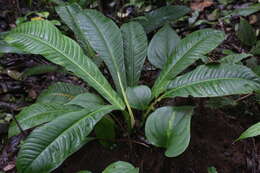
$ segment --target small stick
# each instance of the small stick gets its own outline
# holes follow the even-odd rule
[[[16,6],[18,14],[18,16],[21,16],[21,12],[19,0],[16,0]]]
[[[235,101],[235,102],[239,102],[255,94],[253,93],[249,93],[251,94],[248,94],[239,98],[236,100]]]
[[[15,116],[13,112],[14,111],[11,111],[12,117],[15,122],[17,125],[23,136],[26,136],[26,134],[24,130],[22,128]]]

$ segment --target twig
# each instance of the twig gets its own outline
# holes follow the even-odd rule
[[[2,109],[14,111],[17,111],[18,109],[17,105],[16,105],[12,103],[4,102],[0,101],[0,108]]]
[[[24,138],[26,135],[25,131],[24,131],[19,123],[16,118],[13,112],[14,111],[11,111],[12,117],[15,122],[17,125],[23,136]]]
[[[18,14],[18,16],[21,16],[21,12],[19,0],[16,0],[16,6]]]
[[[251,94],[248,94],[239,98],[236,100],[235,101],[235,102],[239,102],[255,94],[253,93],[249,93]]]
[[[103,6],[102,0],[98,0],[98,3],[99,11],[103,13],[103,9],[104,11]]]
[[[110,139],[96,138],[98,140],[103,140],[113,142],[127,142],[132,144],[133,143],[141,145],[147,148],[150,148],[150,146],[146,144],[145,143],[130,139],[131,138],[125,139],[117,139],[113,140],[115,139]]]

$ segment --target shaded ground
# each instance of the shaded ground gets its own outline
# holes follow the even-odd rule
[[[234,140],[247,128],[251,125],[259,121],[260,107],[255,102],[252,96],[242,101],[235,107],[230,107],[223,109],[211,109],[203,106],[207,99],[185,100],[166,101],[168,105],[188,103],[196,104],[197,108],[193,117],[191,131],[191,142],[184,154],[177,158],[165,158],[163,154],[163,150],[145,145],[142,136],[144,136],[142,131],[139,132],[129,140],[120,134],[117,146],[112,151],[103,147],[96,141],[90,143],[74,154],[57,169],[54,173],[74,173],[80,170],[88,169],[96,173],[100,173],[108,164],[119,160],[128,161],[141,169],[140,173],[207,173],[207,168],[214,165],[220,173],[260,173],[260,138],[250,139],[235,143]],[[43,75],[30,77],[22,81],[15,80],[6,73],[0,73],[0,113],[17,114],[21,107],[28,105],[34,102],[36,97],[41,91],[52,83],[57,81],[70,82],[77,84],[82,85],[81,81],[70,75],[55,72]],[[8,123],[4,124],[0,123],[0,170],[9,166],[15,166],[15,161],[19,143],[22,138],[22,134],[8,140],[6,134]],[[0,65],[6,69],[12,70],[20,72],[36,64],[49,63],[38,56],[19,55],[9,54],[0,59]],[[15,18],[18,13],[15,0],[0,0],[0,32],[5,31],[10,29],[14,23]],[[231,33],[221,48],[227,48],[237,52],[243,52],[248,47],[242,47],[236,38],[233,30],[228,30],[233,26],[229,26],[214,25],[214,27],[224,29]],[[159,72],[148,70],[143,73],[142,83],[151,85]],[[190,32],[189,28],[185,28],[179,27],[182,34]],[[191,30],[195,30],[206,27],[208,25],[199,25]],[[220,54],[214,53],[210,56],[218,60]],[[15,169],[10,169],[10,173],[16,172]],[[19,9],[23,12],[29,9]],[[17,11],[15,13],[9,12],[13,10]],[[3,10],[8,11],[3,14]],[[148,64],[146,69],[150,69]]]
[[[248,117],[241,115],[237,115],[240,117],[230,116],[219,110],[204,109],[202,110],[197,110],[192,121],[192,136],[190,145],[183,155],[177,158],[165,158],[163,155],[163,151],[155,148],[148,148],[138,144],[133,144],[133,150],[131,151],[127,143],[120,143],[116,149],[112,150],[106,149],[97,142],[92,142],[88,144],[68,159],[55,173],[70,173],[86,169],[99,173],[109,164],[118,160],[129,161],[141,169],[141,173],[207,173],[207,168],[214,165],[220,173],[256,173],[260,172],[260,160],[259,156],[260,152],[260,143],[259,139],[254,140],[252,139],[235,143],[234,140],[238,137],[248,124],[253,122]]]

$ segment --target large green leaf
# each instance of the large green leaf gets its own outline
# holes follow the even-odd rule
[[[77,96],[78,95],[87,92],[87,89],[86,89],[82,87],[78,86],[68,83],[61,82],[57,82],[48,87],[47,89],[43,90],[37,99],[37,102],[40,103],[55,103],[64,104],[68,102]]]
[[[76,14],[82,11],[82,9],[77,3],[73,3],[71,4],[66,4],[60,5],[55,7],[55,9],[57,13],[62,20],[75,34],[76,35],[79,33],[76,33],[80,31],[76,24]]]
[[[194,70],[184,75],[178,77],[169,83],[168,87],[169,91],[168,91],[161,97],[174,97],[178,96],[185,97],[191,96],[198,97],[212,97],[229,95],[240,94],[245,94],[250,93],[260,88],[260,78],[248,68],[244,66],[240,65],[230,64],[222,64],[218,65],[203,65],[198,67]]]
[[[141,86],[129,87],[127,88],[126,93],[127,97],[129,101],[129,103],[133,108],[141,110],[145,110],[148,106],[151,100],[152,100],[152,96],[150,88],[144,85],[139,85]]]
[[[246,19],[241,18],[240,21],[238,28],[237,35],[241,42],[246,45],[248,46],[252,46],[255,45],[255,44],[257,40],[256,33],[254,29],[248,22]]]
[[[152,11],[148,13],[144,15],[146,16],[135,18],[134,20],[138,21],[141,25],[142,24],[145,29],[146,32],[149,33],[154,30],[157,29],[162,26],[166,23],[173,21],[175,21],[178,19],[182,17],[190,11],[190,10],[188,7],[184,6],[173,6],[169,5],[169,6],[162,7],[153,11]]]
[[[238,64],[242,62],[240,61],[250,56],[253,56],[250,54],[243,53],[241,54],[233,54],[226,56],[221,59],[220,60],[221,63]]]
[[[124,48],[124,53],[126,72],[127,82],[128,86],[133,86],[137,85],[140,77],[142,68],[144,63],[147,51],[147,46],[148,42],[147,39],[146,34],[143,28],[139,23],[135,22],[131,22],[129,23],[123,24],[121,28],[123,38]]]
[[[146,123],[145,128],[145,133],[148,140],[154,145],[158,147],[166,148],[165,156],[169,157],[175,157],[183,153],[188,146],[190,139],[190,126],[191,116],[193,112],[193,107],[162,107],[158,109],[149,116]]]
[[[41,54],[46,58],[54,63],[64,66],[68,70],[73,72],[85,81],[94,88],[111,103],[118,106],[120,109],[124,109],[124,104],[122,100],[112,88],[108,82],[98,68],[88,57],[84,55],[82,50],[76,42],[69,38],[61,34],[61,32],[52,24],[48,21],[31,21],[33,22],[24,23],[20,25],[16,28],[11,31],[5,39],[8,43],[20,48],[28,52],[35,54]]]
[[[76,15],[82,11],[82,9],[77,3],[74,3],[70,4],[62,5],[55,7],[55,9],[59,16],[62,20],[74,33],[77,39],[87,55],[92,58],[96,58],[95,55],[95,53],[91,47],[86,36],[83,33],[81,29],[77,26],[76,21]]]
[[[82,31],[88,39],[89,42],[93,49],[98,53],[100,58],[102,58],[108,67],[116,86],[117,91],[122,92],[122,90],[126,88],[126,76],[124,60],[123,49],[123,41],[120,29],[117,26],[112,20],[106,17],[101,13],[95,10],[85,10],[81,13],[78,13],[76,22],[78,26]]]
[[[45,123],[51,121],[56,118],[70,112],[78,111],[79,109],[75,107],[70,106],[66,106],[53,103],[37,103],[25,108],[17,115],[16,116],[17,122],[18,120],[19,124],[23,130],[26,130],[31,128]],[[11,137],[20,133],[20,130],[17,125],[16,122],[13,121],[9,127],[8,136]]]
[[[218,46],[224,39],[225,37],[224,33],[220,31],[209,29],[203,29],[205,30],[200,30],[192,33],[185,38],[177,45],[172,54],[168,59],[167,62],[163,68],[162,71],[156,81],[152,91],[153,95],[157,97],[160,94],[164,91],[165,91],[167,85],[169,81],[176,77],[177,75],[204,55],[208,53]]]
[[[0,51],[1,55],[3,53],[14,53],[21,54],[25,54],[25,52],[15,47],[10,45],[4,41],[0,40]]]
[[[255,124],[249,128],[244,132],[241,134],[241,136],[236,140],[240,140],[245,139],[251,137],[259,136],[260,134],[260,122]]]
[[[96,106],[104,105],[104,102],[101,97],[98,96],[94,94],[90,93],[83,93],[78,95],[73,99],[66,104],[67,105],[76,105],[82,107],[86,109],[87,108],[92,108]]]
[[[139,169],[137,168],[136,168],[129,163],[121,161],[117,161],[117,162],[111,164],[101,173],[139,173]]]
[[[180,37],[177,34],[171,27],[170,25],[166,25],[156,33],[152,39],[149,45],[148,50],[148,59],[151,64],[160,69],[163,67],[166,62],[168,57],[172,54],[173,50],[179,42],[180,41]]]
[[[18,154],[17,163],[17,168],[19,173],[45,173],[50,172],[57,167],[69,156],[76,151],[83,145],[85,144],[87,137],[94,127],[97,122],[106,114],[117,108],[114,106],[103,106],[95,110],[87,109],[81,111],[69,113],[64,115],[45,125],[37,129],[31,133],[25,141],[20,150]]]

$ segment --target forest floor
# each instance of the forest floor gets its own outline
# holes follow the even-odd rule
[[[128,161],[140,168],[140,173],[208,173],[207,168],[213,166],[221,173],[260,173],[260,137],[234,142],[237,137],[250,126],[255,123],[260,121],[260,105],[255,101],[254,94],[247,97],[240,96],[234,97],[237,101],[236,105],[218,108],[207,106],[208,99],[184,99],[178,98],[172,101],[166,101],[167,105],[180,105],[191,102],[197,106],[192,119],[191,134],[191,141],[187,150],[180,156],[176,158],[168,158],[164,157],[163,150],[142,144],[142,140],[143,132],[139,132],[130,139],[123,138],[119,139],[114,149],[109,149],[105,148],[95,141],[89,143],[77,152],[68,158],[54,173],[75,173],[80,170],[90,170],[94,172],[99,173],[110,163],[119,160]],[[40,56],[28,55],[7,54],[0,58],[0,121],[0,153],[0,171],[5,170],[10,173],[15,173],[15,161],[19,146],[20,141],[25,137],[22,134],[8,139],[7,136],[8,123],[5,121],[7,116],[18,114],[22,107],[32,104],[42,90],[46,88],[51,84],[60,81],[83,85],[82,81],[71,75],[58,72],[53,72],[41,75],[31,76],[23,80],[18,80],[6,73],[6,68],[12,72],[20,72],[35,65],[49,62]],[[27,12],[31,8],[17,8],[16,0],[0,0],[0,32],[4,32],[15,26],[15,21],[16,17]],[[240,41],[235,37],[234,25],[239,20],[235,18],[231,23],[226,25],[222,23],[217,22],[209,26],[224,30],[228,33],[228,38],[219,48],[225,48],[240,53],[248,50],[238,42]],[[143,75],[142,82],[150,86],[158,74],[158,70],[144,70]],[[201,28],[209,27],[208,24],[202,24],[192,28],[187,26],[180,30],[182,35]],[[208,20],[208,17],[215,8],[219,8],[218,3],[203,11],[199,18]],[[257,18],[256,27],[260,26],[260,14],[256,14]],[[233,6],[240,6],[248,2],[238,1]],[[212,53],[211,57],[218,59],[221,55]],[[1,68],[5,69],[5,73],[1,73]],[[259,57],[255,57],[258,63],[259,65]],[[40,9],[39,5],[36,9]],[[149,67],[149,63],[145,64]]]

